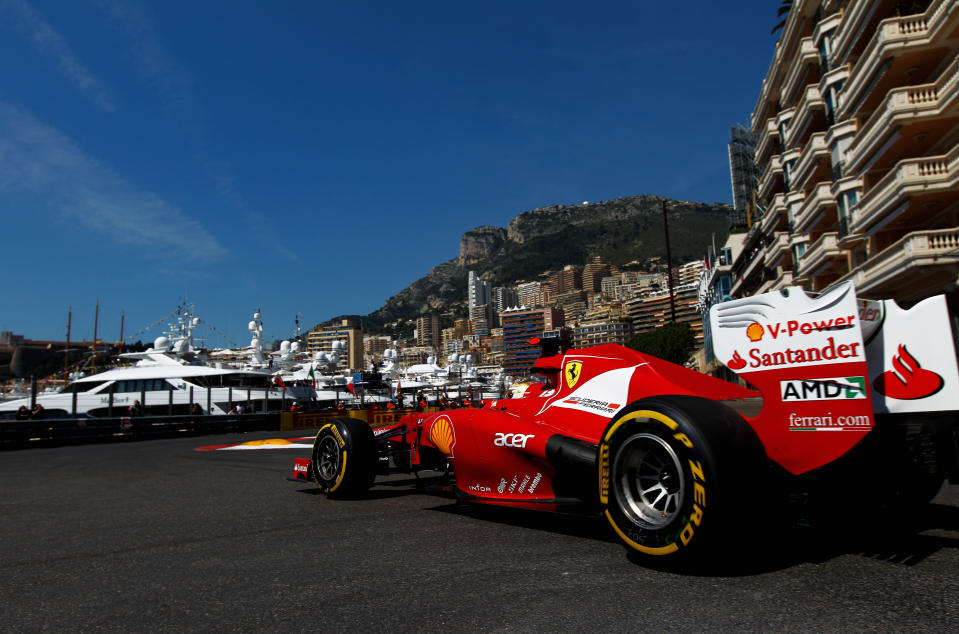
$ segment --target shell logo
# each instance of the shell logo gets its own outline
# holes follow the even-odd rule
[[[435,420],[430,430],[429,439],[447,458],[454,458],[452,451],[456,441],[454,429],[451,420],[446,416],[441,416]]]
[[[764,334],[764,329],[758,322],[754,322],[748,326],[746,330],[746,334],[750,341],[755,342],[761,340]]]

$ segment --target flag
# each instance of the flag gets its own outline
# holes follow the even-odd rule
[[[316,386],[316,381],[314,371],[314,369],[311,365],[308,375],[312,382],[312,386],[315,390]]]
[[[355,391],[354,387],[352,383],[347,383],[346,386],[348,391],[355,396]]]
[[[283,389],[286,389],[287,387],[285,383],[282,379],[280,375],[276,375],[274,378],[274,384]]]

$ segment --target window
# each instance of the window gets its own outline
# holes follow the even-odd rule
[[[145,391],[166,391],[170,389],[171,385],[164,379],[139,379],[137,380],[125,380],[115,382],[113,390],[117,393],[137,393]]]
[[[834,124],[836,112],[839,104],[839,98],[840,92],[843,86],[843,81],[837,81],[826,88],[825,100],[826,112],[826,122],[828,127]]]
[[[780,139],[785,140],[786,133],[789,127],[791,119],[784,119],[779,126],[779,133]]]
[[[831,35],[824,35],[818,46],[820,63],[821,73],[825,73],[829,71],[830,44]]]
[[[731,265],[733,261],[732,252],[731,247],[725,247],[720,250],[720,265]]]
[[[797,244],[793,246],[793,251],[794,261],[798,261],[803,256],[806,251],[806,243],[802,242]]]
[[[76,382],[69,385],[64,388],[60,393],[79,393],[91,391],[105,384],[105,381],[90,381],[88,382]]]

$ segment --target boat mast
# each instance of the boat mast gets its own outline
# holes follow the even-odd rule
[[[124,330],[124,320],[125,316],[124,311],[121,311],[121,317],[120,332],[119,343],[118,347],[120,352],[124,351],[123,350],[123,344],[124,338],[123,340]]]
[[[65,376],[68,372],[69,367],[70,347],[71,322],[72,320],[72,306],[68,308],[68,318],[66,334],[66,339],[65,362],[64,370]]]
[[[98,324],[99,306],[99,302],[97,299],[95,310],[95,317],[93,339],[93,344],[92,346],[93,350],[96,350],[97,336]]]

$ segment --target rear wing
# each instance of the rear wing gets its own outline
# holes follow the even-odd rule
[[[874,413],[900,414],[959,410],[959,370],[954,336],[944,295],[929,298],[904,311],[893,300],[858,300],[852,283],[844,283],[818,296],[809,296],[800,288],[794,287],[714,305],[710,311],[710,325],[716,357],[763,393],[763,410],[751,422],[770,456],[792,473],[802,473],[826,464],[844,454],[874,427]]]

